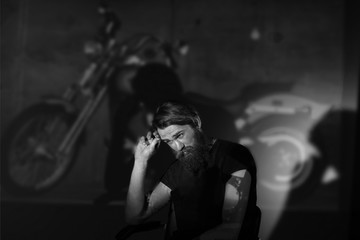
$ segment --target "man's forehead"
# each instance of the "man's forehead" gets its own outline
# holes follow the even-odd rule
[[[187,130],[191,128],[189,125],[171,125],[163,129],[158,129],[157,131],[159,134],[161,139],[172,139],[174,135],[175,135],[179,132],[185,130]]]

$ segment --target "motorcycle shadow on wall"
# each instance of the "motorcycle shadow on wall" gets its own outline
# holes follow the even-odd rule
[[[272,211],[273,216],[263,219],[264,231],[267,239],[340,239],[344,238],[344,233],[341,226],[342,213],[341,198],[347,198],[350,196],[344,196],[344,191],[340,188],[347,185],[343,176],[347,174],[346,170],[349,171],[349,160],[343,158],[346,141],[343,137],[354,137],[356,122],[356,111],[334,109],[327,112],[310,130],[308,140],[317,151],[311,157],[311,164],[308,168],[306,176],[301,182],[301,186],[298,186],[298,181],[294,178],[291,182],[280,207],[277,214]],[[298,170],[298,166],[294,164],[292,175],[296,177]]]

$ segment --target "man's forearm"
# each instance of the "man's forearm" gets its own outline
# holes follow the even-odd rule
[[[146,172],[147,163],[138,163],[135,161],[130,180],[125,209],[125,214],[126,222],[130,224],[135,224],[140,222],[143,218],[144,209],[145,203],[145,195],[144,184]]]
[[[134,165],[131,176],[130,181],[127,197],[125,209],[125,216],[126,222],[132,224],[136,224],[142,222],[146,218],[147,208],[147,203],[145,206],[145,195],[144,184],[148,161],[155,152],[157,146],[160,141],[160,138],[152,133],[148,132],[145,138],[144,135],[140,138],[135,150],[134,157]]]

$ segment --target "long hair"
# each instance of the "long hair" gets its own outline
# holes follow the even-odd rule
[[[201,120],[198,112],[193,106],[182,103],[175,101],[167,101],[160,105],[157,109],[154,116],[152,125],[153,129],[163,129],[171,125],[189,125],[199,130],[201,129]]]

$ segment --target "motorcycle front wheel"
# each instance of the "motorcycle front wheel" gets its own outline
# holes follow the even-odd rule
[[[7,192],[16,195],[31,195],[41,193],[54,187],[66,174],[70,169],[73,164],[78,148],[78,144],[75,144],[71,151],[65,155],[58,154],[58,148],[75,119],[75,116],[66,112],[64,108],[60,106],[52,106],[45,104],[39,104],[28,108],[21,113],[11,124],[2,138],[1,165],[1,184]]]

